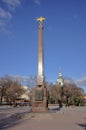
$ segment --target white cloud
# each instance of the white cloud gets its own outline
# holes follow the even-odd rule
[[[2,30],[6,30],[4,32],[8,32],[10,31],[6,28],[9,28],[9,24],[14,12],[12,11],[15,11],[17,7],[19,7],[21,5],[21,1],[23,0],[0,0],[3,2],[4,6],[3,9],[1,6],[0,9],[0,32],[3,32]],[[5,8],[4,9],[4,7],[5,7]]]
[[[34,0],[34,3],[38,5],[42,4],[41,3],[40,0]]]
[[[15,8],[21,5],[21,0],[1,0],[6,4],[7,4],[9,8],[15,10]]]
[[[12,17],[12,14],[8,11],[0,7],[0,33],[1,31],[4,32],[1,30],[7,30],[5,28],[8,22]]]
[[[76,80],[76,84],[84,86],[86,86],[86,77],[84,77],[78,80]]]
[[[0,7],[0,18],[3,19],[8,19],[12,17],[11,13],[8,11],[7,11]]]

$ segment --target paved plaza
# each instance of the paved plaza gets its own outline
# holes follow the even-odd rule
[[[31,112],[29,107],[21,107],[23,108],[19,108],[4,110],[0,110],[0,125],[0,130],[86,130],[86,107],[82,107],[70,108],[72,107],[66,108],[62,108],[60,109],[56,107],[51,107],[48,111],[47,113],[33,113]],[[4,116],[3,114],[5,114],[6,117],[4,119]],[[3,115],[2,117],[1,115]]]

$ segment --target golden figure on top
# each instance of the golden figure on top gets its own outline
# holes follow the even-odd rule
[[[41,17],[38,18],[37,21],[42,22],[47,19],[45,19],[45,18],[41,16]]]

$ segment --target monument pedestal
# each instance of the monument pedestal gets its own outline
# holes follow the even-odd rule
[[[32,112],[46,112],[47,110],[47,89],[45,87],[41,87],[39,88],[38,86],[36,89],[35,87],[33,91],[33,95],[32,108]]]

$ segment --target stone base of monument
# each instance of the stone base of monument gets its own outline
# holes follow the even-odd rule
[[[41,88],[37,87],[39,88],[35,88],[33,91],[33,95],[32,106],[32,112],[47,112],[47,89],[45,88],[39,87]]]
[[[36,102],[35,102],[33,107],[32,108],[32,112],[47,112],[47,108],[45,107],[44,106],[43,102],[38,102],[40,103]],[[41,105],[40,106],[40,104],[41,104]]]

